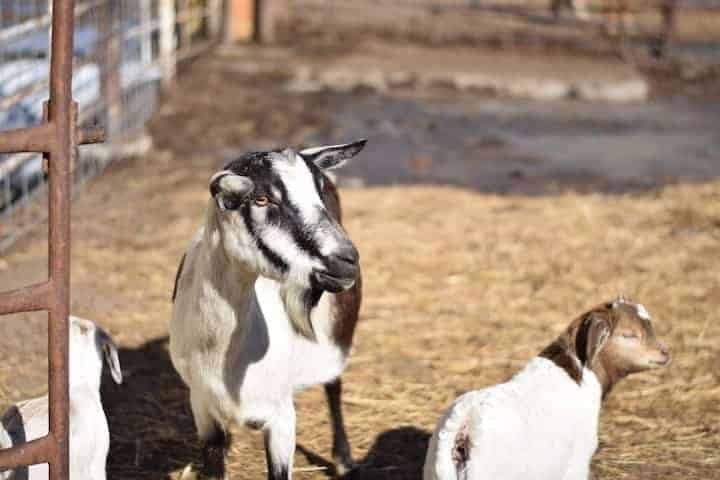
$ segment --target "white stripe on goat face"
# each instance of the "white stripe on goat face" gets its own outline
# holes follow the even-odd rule
[[[281,159],[272,162],[273,169],[280,179],[284,186],[288,196],[287,200],[299,210],[303,224],[309,226],[316,225],[320,219],[320,212],[324,209],[324,205],[318,193],[313,175],[303,159],[295,153],[286,151]]]
[[[320,253],[326,257],[338,250],[340,244],[333,229],[339,227],[325,222],[326,208],[316,188],[316,183],[312,172],[303,159],[297,153],[286,151],[283,158],[273,162],[273,168],[285,187],[288,196],[287,200],[298,209],[304,227],[311,231]]]

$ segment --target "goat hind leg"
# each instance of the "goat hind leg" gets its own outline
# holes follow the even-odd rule
[[[353,462],[351,454],[351,450],[344,425],[341,400],[342,394],[342,382],[340,377],[331,382],[324,385],[325,391],[330,413],[332,426],[333,440],[332,452],[338,474],[342,475],[353,468]]]

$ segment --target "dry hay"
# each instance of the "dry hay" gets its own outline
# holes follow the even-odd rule
[[[658,334],[670,345],[674,359],[670,368],[633,377],[619,385],[607,402],[602,416],[601,445],[593,466],[600,478],[709,479],[720,467],[718,372],[720,328],[714,318],[719,305],[720,223],[720,183],[672,187],[660,192],[633,196],[567,195],[537,198],[491,196],[450,188],[382,188],[343,191],[347,226],[362,253],[366,292],[354,353],[345,377],[346,421],[355,457],[362,463],[353,478],[418,479],[428,434],[440,413],[457,394],[506,379],[561,331],[571,318],[589,306],[621,292],[644,303],[656,319]],[[105,381],[104,394],[112,431],[109,479],[174,478],[187,463],[200,460],[185,391],[168,361],[165,338],[170,311],[169,297],[177,261],[201,217],[206,201],[207,164],[177,169],[179,162],[168,155],[152,154],[153,162],[137,161],[114,170],[90,186],[89,192],[77,202],[74,217],[73,310],[107,325],[120,343],[126,383],[119,387]],[[321,388],[298,395],[298,430],[297,479],[323,478],[329,471],[330,429]],[[236,431],[230,459],[231,478],[256,479],[265,476],[261,439],[256,433]],[[42,238],[27,242],[8,256],[0,274],[5,279],[44,269]],[[0,370],[0,403],[6,404],[30,392],[13,389],[23,372]],[[36,357],[28,369],[41,367]],[[20,353],[4,351],[4,359]]]

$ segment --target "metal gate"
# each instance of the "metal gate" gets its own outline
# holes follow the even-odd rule
[[[49,435],[0,452],[0,467],[8,468],[41,463],[49,463],[50,478],[54,480],[68,479],[69,473],[69,403],[68,380],[68,324],[70,293],[70,206],[73,168],[77,145],[101,141],[102,132],[89,132],[77,128],[77,106],[73,101],[71,92],[74,20],[74,0],[54,0],[52,14],[51,56],[49,98],[45,106],[46,118],[39,126],[0,133],[0,152],[39,152],[45,155],[49,177],[49,279],[43,283],[0,294],[0,314],[46,310],[49,314],[48,342],[49,378]]]

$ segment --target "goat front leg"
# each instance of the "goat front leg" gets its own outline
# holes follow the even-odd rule
[[[342,394],[342,382],[340,376],[337,379],[324,385],[331,418],[333,439],[332,453],[336,466],[337,475],[343,475],[353,467],[353,462],[351,454],[351,450],[344,425],[341,400]]]
[[[225,456],[230,444],[230,436],[209,414],[202,406],[203,402],[191,399],[191,405],[195,422],[199,437],[202,443],[202,450],[203,462],[199,477],[204,480],[226,480]]]
[[[282,409],[278,411],[274,418],[265,425],[264,430],[264,438],[266,458],[269,480],[290,480],[292,477],[292,472],[295,448],[296,448],[296,418],[294,406],[291,399]]]
[[[222,480],[226,479],[225,457],[230,444],[230,435],[217,425],[212,435],[204,440],[202,448],[203,458],[203,467],[200,478],[204,480]]]

